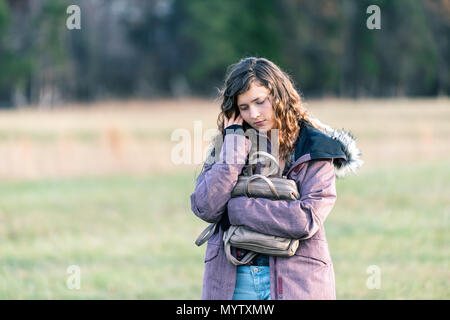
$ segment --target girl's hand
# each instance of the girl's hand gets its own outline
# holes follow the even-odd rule
[[[231,118],[226,118],[225,116],[224,123],[224,128],[226,128],[234,124],[243,125],[243,119],[241,115],[239,114],[236,118],[235,116],[236,112],[234,110],[233,112],[230,117]]]

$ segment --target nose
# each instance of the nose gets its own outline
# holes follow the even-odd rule
[[[258,109],[254,107],[250,107],[250,116],[251,118],[256,120],[256,118],[257,120],[260,114],[258,110],[256,110]]]

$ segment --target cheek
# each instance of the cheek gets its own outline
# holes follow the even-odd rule
[[[269,102],[264,108],[264,113],[266,117],[266,119],[273,119],[274,117],[274,111],[271,104]]]
[[[240,111],[240,113],[244,121],[249,122],[249,115],[248,111]]]

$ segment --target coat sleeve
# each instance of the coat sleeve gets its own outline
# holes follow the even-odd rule
[[[231,197],[231,193],[238,180],[238,177],[245,165],[246,161],[251,145],[251,141],[242,135],[236,134],[227,134],[225,136],[219,158],[217,162],[213,164],[205,164],[203,169],[196,181],[195,191],[190,195],[191,205],[191,209],[195,215],[207,222],[214,223],[219,221],[223,212],[226,210],[227,203]]]
[[[238,197],[230,199],[228,203],[228,214],[231,225],[244,225],[256,231],[267,234],[295,239],[306,239],[310,238],[317,232],[332,209],[336,200],[335,173],[332,159],[320,159],[318,160],[311,160],[305,163],[305,174],[299,174],[296,181],[298,189],[300,193],[300,199],[295,201],[273,200],[261,198],[256,198]]]

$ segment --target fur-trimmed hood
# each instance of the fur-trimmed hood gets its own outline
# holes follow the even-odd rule
[[[310,118],[311,123],[323,129],[323,132],[315,128],[309,123],[303,120],[301,126],[302,130],[296,146],[295,155],[295,159],[299,159],[303,155],[307,153],[311,154],[311,159],[326,158],[334,158],[334,164],[336,177],[341,178],[350,173],[355,173],[365,163],[360,159],[362,154],[356,145],[356,139],[349,131],[341,130],[337,130],[323,123],[316,118]]]

